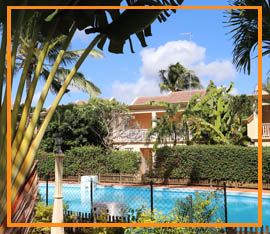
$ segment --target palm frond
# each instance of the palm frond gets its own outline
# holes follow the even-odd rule
[[[70,86],[74,87],[84,92],[89,94],[91,96],[97,96],[101,94],[101,92],[99,88],[94,84],[90,81],[86,79],[84,75],[81,73],[79,72],[75,74],[70,84]],[[65,68],[59,68],[56,74],[56,79],[62,83],[70,72],[70,70]]]
[[[252,53],[257,46],[258,40],[258,14],[256,10],[247,10],[239,9],[237,10],[233,10],[227,11],[225,16],[227,19],[225,22],[231,29],[229,33],[232,34],[233,43],[234,47],[233,52],[233,62],[235,65],[237,70],[240,71],[246,72],[250,75],[251,67]],[[231,5],[238,6],[262,6],[263,12],[263,40],[264,44],[263,49],[263,55],[270,54],[270,13],[269,0],[233,0]]]
[[[50,89],[53,94],[57,94],[62,86],[62,85],[61,81],[57,78],[53,80],[51,85]],[[44,67],[41,73],[41,78],[45,81],[46,81],[48,77],[50,72],[45,68]],[[65,93],[67,93],[71,90],[67,89],[66,88]]]
[[[66,51],[64,55],[62,60],[61,65],[66,66],[75,63],[82,54],[83,54],[84,50],[73,50],[69,51]],[[50,52],[50,53],[48,57],[50,63],[54,63],[55,60],[58,55],[60,48],[56,47]],[[97,49],[93,49],[90,53],[89,56],[90,56],[94,58],[103,58],[104,56],[105,55],[101,51]]]
[[[166,91],[172,91],[172,92],[185,90],[192,89],[197,89],[202,88],[199,77],[197,77],[195,73],[191,70],[186,69],[184,66],[179,63],[175,63],[177,64],[171,65],[169,66],[167,70],[160,70],[159,72],[159,76],[161,81],[159,87],[160,85],[160,90],[161,92]]]
[[[94,97],[99,95],[101,94],[101,90],[92,82],[86,79],[82,73],[77,73],[74,77],[71,83],[71,85],[89,94],[89,95]]]

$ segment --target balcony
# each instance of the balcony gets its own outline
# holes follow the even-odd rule
[[[263,138],[270,138],[270,123],[264,123],[262,124],[263,132]]]
[[[122,131],[117,133],[114,137],[114,142],[122,142],[126,143],[139,142],[145,142],[147,141],[146,137],[147,138],[148,129],[127,129],[129,130]]]
[[[147,139],[148,129],[127,129],[129,130],[122,131],[117,133],[114,137],[114,143],[150,143],[155,141],[156,140],[156,136],[153,136],[149,138],[151,139]],[[169,137],[167,140],[168,144],[170,142],[173,142],[173,137]],[[177,141],[181,141],[184,139],[181,137],[177,137]]]

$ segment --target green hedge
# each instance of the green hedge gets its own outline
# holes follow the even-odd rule
[[[103,148],[95,146],[85,146],[83,147],[75,147],[65,153],[63,165],[64,167],[64,177],[69,176],[75,176],[79,174],[83,175],[84,174],[113,173],[125,173],[130,174],[137,173],[139,169],[140,163],[140,156],[138,153],[129,151],[105,150]],[[44,178],[48,171],[52,176],[54,173],[54,153],[47,153],[43,151],[39,151],[37,155],[38,163],[38,169],[39,177]]]
[[[235,182],[257,182],[258,160],[257,151],[257,147],[226,146],[213,146],[202,145],[198,146],[178,146],[174,148],[164,147],[157,150],[154,168],[154,176],[165,179],[172,178],[189,178],[194,181],[202,179],[210,179],[219,181],[223,181],[225,180]],[[269,183],[270,183],[270,148],[266,146],[263,150],[263,181]]]

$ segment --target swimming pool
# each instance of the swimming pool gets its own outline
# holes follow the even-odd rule
[[[98,185],[94,192],[94,202],[121,202],[126,204],[129,208],[136,209],[143,207],[150,208],[150,191],[149,187],[140,186],[138,187],[112,186],[104,186]],[[257,193],[248,192],[231,192],[227,192],[228,212],[228,222],[242,222],[257,223],[257,210],[258,206],[257,201]],[[194,196],[195,190],[184,188],[161,188],[155,187],[153,192],[154,208],[166,214],[173,209],[177,200],[183,199],[190,195]],[[63,189],[63,196],[64,200],[68,205],[71,211],[90,212],[90,194],[89,190],[81,190],[80,185],[78,184],[64,184]],[[263,194],[263,225],[270,225],[270,195]],[[48,196],[49,198],[49,204],[53,204],[54,184],[49,184]],[[217,193],[220,195],[218,203],[220,213],[224,211],[223,195],[221,191]],[[42,199],[44,199],[46,188],[43,182],[39,186]],[[204,190],[196,190],[201,193],[208,193]]]

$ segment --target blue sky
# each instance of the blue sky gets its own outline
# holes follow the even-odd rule
[[[100,59],[96,59],[89,57],[82,66],[80,70],[86,77],[97,85],[102,91],[101,97],[109,98],[114,96],[117,100],[129,103],[137,96],[146,95],[159,95],[158,79],[158,70],[165,69],[171,64],[178,62],[193,70],[201,79],[204,86],[208,84],[209,80],[213,80],[218,85],[228,85],[232,80],[235,84],[235,93],[241,94],[245,93],[249,94],[253,92],[257,83],[257,62],[255,57],[252,66],[252,72],[250,76],[237,72],[232,64],[232,44],[231,35],[227,34],[229,29],[225,27],[224,20],[224,11],[220,10],[178,10],[176,14],[172,14],[168,21],[164,23],[155,22],[152,27],[153,36],[146,39],[148,47],[142,49],[136,37],[133,37],[133,43],[136,54],[131,54],[128,43],[126,43],[124,54],[117,55],[109,53],[106,44],[104,48],[104,58]],[[72,42],[72,49],[81,49],[86,47],[93,37],[85,34],[82,32],[77,32]],[[88,95],[72,89],[70,93],[64,95],[61,103],[67,103],[79,100],[88,100]],[[227,1],[220,0],[216,1],[210,0],[205,0],[203,5],[228,5]],[[197,0],[186,1],[184,5],[202,5],[201,1]],[[50,94],[44,106],[49,107],[55,95]],[[43,84],[41,81],[37,89],[36,94],[40,93]],[[266,73],[270,68],[269,66],[264,66],[264,78]],[[192,33],[191,40],[185,33]],[[36,95],[34,102],[37,100],[38,95]]]

